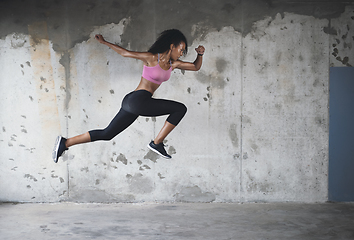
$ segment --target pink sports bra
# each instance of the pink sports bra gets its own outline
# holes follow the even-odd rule
[[[159,85],[163,82],[168,80],[170,77],[172,70],[172,68],[171,59],[170,62],[171,67],[167,70],[162,69],[159,64],[159,53],[158,55],[158,63],[157,65],[153,67],[149,67],[144,65],[143,70],[142,77],[149,81]]]

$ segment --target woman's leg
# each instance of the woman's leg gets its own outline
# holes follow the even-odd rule
[[[157,144],[162,143],[163,141],[167,136],[176,126],[172,124],[167,121],[165,121],[165,123],[163,127],[160,131],[159,133],[154,140],[154,143]]]
[[[62,155],[64,151],[68,150],[68,148],[74,145],[90,142],[101,140],[105,140],[106,141],[110,140],[123,131],[133,123],[137,118],[138,114],[131,113],[121,108],[120,110],[114,118],[110,123],[105,129],[93,130],[77,136],[70,138],[66,139],[60,136],[57,137],[53,151],[52,156],[55,163],[58,163],[58,158]],[[129,102],[127,96],[132,94],[128,94],[125,98],[125,102]]]
[[[155,99],[151,98],[152,94],[146,91],[141,91],[137,92],[132,92],[126,96],[122,103],[122,107],[118,113],[108,126],[104,129],[90,131],[80,135],[67,139],[65,143],[66,148],[74,145],[101,140],[109,141],[132,124],[136,120],[139,115],[146,116],[156,116],[169,115],[163,127],[157,136],[154,141],[155,145],[161,143],[166,137],[178,124],[184,116],[187,110],[186,106],[183,104],[175,101],[162,99]]]
[[[152,141],[148,144],[148,148],[161,156],[165,158],[170,159],[171,157],[166,151],[164,147],[163,141],[167,136],[176,126],[167,121],[165,121],[164,125],[157,136],[156,137],[154,141]]]
[[[120,110],[108,126],[104,129],[96,130],[92,130],[88,132],[90,136],[91,142],[97,141],[99,140],[108,141],[112,139],[127,128],[138,118],[137,114],[130,113],[124,110],[125,109],[120,109]]]
[[[74,145],[91,142],[100,140],[109,141],[132,124],[137,118],[138,116],[134,114],[129,113],[122,109],[121,109],[106,128],[97,130],[92,130],[83,134],[70,138],[66,139],[65,146],[68,148]]]
[[[85,143],[91,142],[91,138],[89,132],[86,132],[86,133],[70,138],[67,139],[65,143],[65,146],[68,148],[74,145]]]
[[[131,113],[121,108],[120,110],[105,129],[92,130],[83,134],[70,138],[66,139],[65,146],[68,148],[74,145],[85,143],[92,142],[100,140],[109,141],[132,124],[137,118],[138,114]],[[133,95],[130,93],[125,96],[121,104],[129,104],[129,95]]]
[[[187,110],[186,106],[181,103],[169,100],[159,99],[151,99],[147,103],[143,110],[140,113],[140,115],[145,116],[158,116],[165,115],[169,114],[169,115],[162,128],[157,136],[154,141],[152,141],[148,144],[148,148],[161,156],[165,158],[170,159],[171,157],[166,151],[164,147],[163,141],[166,137],[178,124],[184,116]]]
[[[169,115],[164,124],[164,125],[154,140],[154,143],[157,144],[162,143],[163,141],[172,130],[177,126],[184,116],[186,114],[187,110],[186,106],[183,104],[175,101],[162,99],[150,99],[152,100],[149,104],[149,108],[145,109],[150,112],[148,113],[144,111],[140,114],[143,116],[149,116],[149,114],[151,114],[150,116],[154,116]]]
[[[184,116],[187,110],[186,106],[183,104],[175,101],[162,99],[156,99],[152,98],[152,94],[150,92],[143,90],[139,90],[127,95],[125,99],[122,104],[122,108],[128,112],[147,117],[153,117],[165,115],[169,115],[163,127],[157,137],[155,138],[154,143],[158,144],[162,142],[165,138],[178,124]]]

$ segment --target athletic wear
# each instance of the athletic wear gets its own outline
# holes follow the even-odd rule
[[[127,128],[140,116],[153,117],[165,115],[169,115],[166,120],[176,127],[186,113],[187,109],[185,105],[176,101],[161,99],[154,99],[149,91],[143,90],[137,90],[139,91],[134,91],[126,95],[123,100],[119,111],[110,123],[105,129],[98,129],[89,131],[91,142],[101,140],[108,141],[112,139]],[[159,85],[170,78],[172,70],[172,64],[170,59],[170,68],[167,70],[162,69],[159,64],[160,53],[158,56],[158,64],[152,68],[144,65],[142,77],[149,81]],[[53,160],[57,163],[59,158],[65,150],[69,150],[65,146],[66,139],[59,136],[57,139],[53,153]],[[152,142],[147,146],[153,151],[166,158],[171,158],[171,156],[167,154],[162,143],[156,145]]]
[[[65,150],[68,150],[68,148],[66,148],[65,143],[67,139],[60,136],[58,136],[56,140],[52,155],[53,160],[56,164],[58,162],[58,158],[62,155]]]
[[[184,116],[187,110],[186,106],[183,104],[175,101],[162,99],[156,99],[152,98],[152,94],[148,91],[144,90],[138,90],[130,93],[125,96],[122,102],[122,106],[120,110],[111,122],[105,129],[96,130],[88,131],[91,137],[91,141],[103,140],[108,141],[113,138],[128,127],[140,116],[153,117],[165,115],[169,115],[166,121],[176,126],[179,125],[178,124]]]
[[[143,70],[142,77],[149,81],[159,85],[163,82],[167,81],[170,77],[171,76],[172,68],[171,59],[170,62],[171,67],[167,70],[162,69],[159,64],[159,53],[158,55],[158,63],[157,65],[153,67],[149,67],[144,65]]]
[[[169,159],[172,157],[165,151],[164,146],[165,146],[162,142],[158,144],[155,144],[154,141],[151,141],[149,145],[148,144],[148,148],[161,156],[167,159]]]

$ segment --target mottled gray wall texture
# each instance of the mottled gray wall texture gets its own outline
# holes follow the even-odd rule
[[[265,0],[166,1],[160,0],[67,0],[7,1],[1,0],[0,5],[0,201],[31,202],[56,202],[63,201],[86,202],[270,202],[294,201],[299,202],[322,202],[328,199],[329,68],[333,66],[349,67],[354,65],[354,4],[350,2],[329,1]],[[190,50],[183,60],[192,61],[197,57],[194,48],[200,44],[206,48],[203,65],[199,72],[174,70],[171,79],[159,88],[154,97],[172,99],[186,103],[188,113],[177,128],[167,138],[167,150],[173,157],[170,161],[160,158],[145,147],[157,133],[167,117],[148,118],[141,117],[128,129],[109,142],[98,142],[72,147],[56,165],[50,158],[56,135],[73,136],[97,128],[104,128],[115,115],[125,94],[135,89],[140,80],[143,64],[137,60],[123,58],[112,50],[94,40],[94,34],[101,33],[109,41],[135,51],[146,51],[162,30],[176,28],[184,32],[190,44]]]

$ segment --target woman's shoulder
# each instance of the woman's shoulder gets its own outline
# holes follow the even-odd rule
[[[147,56],[145,65],[148,66],[155,66],[158,61],[158,54],[154,54],[149,52],[147,52]]]
[[[182,63],[184,62],[182,61],[178,59],[179,60],[171,60],[171,64],[173,69],[175,68],[179,68],[177,67],[180,66],[181,62]]]

